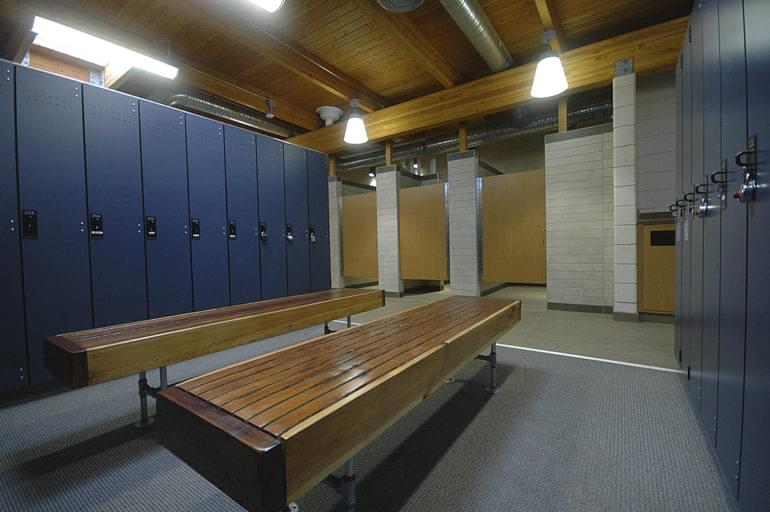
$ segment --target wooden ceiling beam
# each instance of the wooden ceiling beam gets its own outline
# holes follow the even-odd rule
[[[529,63],[471,82],[402,103],[368,114],[365,119],[369,140],[379,141],[435,128],[510,109],[531,100],[530,89],[537,63]],[[563,53],[561,57],[572,92],[600,87],[610,84],[614,75],[614,62],[626,58],[634,58],[637,73],[673,68],[677,61],[689,18],[684,17],[611,38]],[[293,143],[328,153],[335,153],[352,148],[343,142],[344,122],[288,139]]]
[[[32,15],[39,15],[145,54],[177,66],[179,70],[178,80],[186,83],[237,104],[265,113],[269,111],[268,97],[276,100],[276,106],[273,111],[277,118],[309,130],[317,129],[320,124],[319,118],[312,112],[294,106],[279,96],[252,86],[236,79],[201,67],[195,63],[176,55],[170,58],[168,49],[159,49],[158,45],[135,35],[122,28],[89,15],[79,10],[68,7],[61,2],[40,0],[26,0],[18,3],[13,0],[0,0],[1,11],[18,19]],[[111,80],[113,87],[118,86],[123,75],[117,69]]]
[[[358,97],[364,110],[370,112],[391,104],[388,99],[371,90],[293,42],[287,41],[276,35],[250,17],[236,11],[226,2],[207,0],[170,0],[186,8],[194,7],[209,21],[217,25],[218,29],[240,44],[258,53],[278,65],[334,95],[346,101]]]
[[[459,73],[437,48],[424,36],[422,32],[409,18],[402,14],[398,14],[387,11],[381,7],[373,0],[356,0],[356,5],[370,18],[382,28],[386,29],[399,44],[408,51],[411,57],[418,63],[442,85],[446,88],[451,88],[460,81]]]
[[[551,42],[551,48],[559,54],[566,49],[564,33],[560,19],[557,12],[554,0],[534,0],[537,9],[542,23],[545,30],[554,30],[556,34],[556,39]]]

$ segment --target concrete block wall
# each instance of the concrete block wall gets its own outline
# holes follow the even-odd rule
[[[479,173],[478,153],[473,150],[448,155],[448,192],[447,190],[449,233],[449,249],[451,294],[456,295],[481,296],[480,275],[480,231],[478,206],[480,198],[478,193],[477,180]]]
[[[640,213],[668,212],[668,206],[675,196],[676,138],[676,95],[675,74],[671,71],[638,78],[636,90],[636,148],[637,206]]]
[[[618,77],[613,80],[613,149],[614,171],[614,242],[615,264],[615,299],[613,311],[617,315],[634,315],[638,314],[637,305],[637,183],[636,169],[637,113],[636,74],[632,73]]]
[[[329,222],[331,283],[332,288],[345,288],[345,282],[342,271],[342,204],[343,186],[341,181],[337,176],[329,177],[328,187],[329,201]]]
[[[574,308],[607,313],[613,304],[614,285],[613,204],[612,159],[612,125],[603,125],[545,136],[545,149],[547,260],[547,301],[550,308]]]
[[[377,179],[376,197],[377,201],[377,229],[379,285],[389,296],[403,296],[404,288],[400,273],[400,254],[399,191],[401,187],[402,178],[397,165],[378,167],[376,171]]]

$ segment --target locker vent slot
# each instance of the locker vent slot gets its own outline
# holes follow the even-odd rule
[[[650,234],[650,246],[675,246],[675,230],[663,230],[661,231],[652,231]]]

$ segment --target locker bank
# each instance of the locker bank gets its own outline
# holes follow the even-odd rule
[[[95,510],[412,511],[770,511],[770,247],[770,88],[770,4],[764,0],[666,0],[630,3],[620,0],[328,0],[0,1],[0,506],[1,511]]]

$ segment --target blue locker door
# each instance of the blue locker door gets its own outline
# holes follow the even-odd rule
[[[193,287],[193,302],[195,310],[204,310],[230,305],[228,261],[226,193],[223,124],[196,115],[186,114],[188,171]]]
[[[20,204],[22,211],[22,247],[26,311],[31,382],[35,384],[47,381],[52,378],[43,365],[42,348],[44,336],[92,328],[92,314],[87,227],[87,209],[84,158],[82,94],[81,84],[58,76],[19,66],[16,79],[17,137]]]
[[[310,262],[311,276],[310,281],[311,291],[319,291],[331,289],[330,272],[329,212],[328,171],[327,155],[310,150],[307,153],[308,185],[308,196],[310,231]]]
[[[756,136],[757,154],[757,177],[758,189],[755,201],[748,205],[748,253],[746,353],[742,458],[739,503],[745,512],[770,511],[770,300],[767,295],[770,288],[770,194],[770,88],[770,33],[767,25],[770,18],[770,3],[766,0],[745,0],[746,46],[748,118],[748,136]]]
[[[691,271],[691,247],[692,203],[685,201],[685,206],[680,236],[682,249],[682,288],[680,349],[682,350],[681,365],[689,385],[690,365],[690,293]],[[682,197],[691,192],[691,163],[692,147],[691,130],[692,120],[691,116],[692,108],[691,54],[690,50],[691,44],[686,36],[682,50],[682,129],[683,133],[682,148]]]
[[[720,169],[721,153],[720,75],[718,4],[716,0],[704,0],[702,10],[703,36],[703,67],[704,89],[703,140],[704,156],[701,183],[706,184],[705,193],[699,196],[703,207],[708,207],[708,212],[702,220],[703,230],[702,334],[702,390],[701,417],[712,446],[716,445],[718,380],[720,289],[720,211],[716,186],[710,183],[710,173]]]
[[[83,85],[85,148],[89,209],[89,233],[91,249],[91,267],[94,323],[96,327],[118,324],[147,318],[147,299],[145,253],[143,229],[141,158],[139,130],[138,99],[99,87]]]
[[[694,216],[691,226],[691,271],[690,294],[690,356],[691,377],[689,389],[697,410],[700,411],[701,404],[702,366],[702,326],[703,272],[703,219]],[[691,161],[691,191],[703,181],[703,84],[703,50],[702,27],[702,4],[697,4],[692,14],[691,75],[692,90]],[[696,196],[694,205],[698,206],[698,196]]]
[[[307,150],[291,144],[284,144],[284,153],[285,199],[286,223],[287,295],[295,295],[308,293],[310,289],[309,217],[308,212],[307,163]]]
[[[262,300],[280,297],[287,296],[287,273],[285,231],[283,142],[265,136],[257,135],[258,202],[259,212],[261,278]]]
[[[229,125],[225,125],[225,150],[227,194],[230,288],[231,304],[236,305],[261,300],[259,239],[258,224],[259,213],[258,205],[256,137],[254,133]]]
[[[3,335],[0,339],[0,351],[4,355],[0,360],[0,392],[20,387],[28,384],[26,337],[24,320],[19,220],[18,213],[14,99],[15,72],[13,64],[0,60],[0,222],[0,262],[3,270],[0,274],[0,317],[3,324]]]
[[[140,99],[140,116],[146,248],[149,317],[153,318],[188,312],[193,310],[192,295],[187,174],[185,123],[183,112]]]
[[[739,186],[741,175],[732,156],[746,144],[746,82],[743,5],[743,0],[719,0],[719,35],[721,59],[721,81],[722,155],[728,171],[726,185],[724,191],[727,195],[726,208],[721,211],[721,274],[719,334],[720,338],[719,357],[717,452],[718,461],[735,497],[737,497],[740,453],[743,406],[743,389],[745,341],[746,295],[746,248],[747,210],[744,205],[735,202],[728,196]]]
[[[682,223],[683,219],[682,210],[678,209],[676,213],[676,230],[675,291],[675,356],[681,370],[682,367],[681,355],[682,345],[682,260],[683,256],[682,239]],[[677,128],[675,186],[675,198],[679,199],[683,196],[682,186],[683,146],[682,141],[682,97],[683,93],[682,74],[682,61],[681,56],[676,67],[676,96]]]

